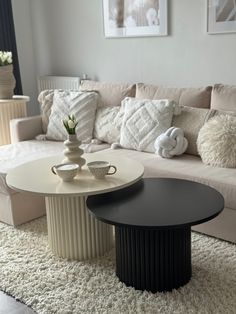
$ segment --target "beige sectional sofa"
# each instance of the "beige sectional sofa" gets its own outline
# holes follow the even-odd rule
[[[124,156],[140,161],[145,167],[145,177],[171,177],[187,179],[203,183],[212,186],[222,193],[225,199],[225,209],[219,216],[210,222],[196,226],[192,229],[236,243],[236,169],[214,167],[203,164],[197,150],[196,142],[199,130],[212,116],[219,114],[215,109],[231,113],[236,113],[236,87],[221,85],[217,85],[213,87],[195,88],[166,88],[152,85],[140,84],[135,85],[102,83],[90,81],[83,81],[80,88],[84,91],[97,91],[100,95],[98,107],[119,106],[123,98],[127,96],[142,99],[159,99],[166,98],[174,100],[183,106],[182,114],[173,119],[172,124],[183,129],[189,142],[188,148],[185,154],[171,159],[162,158],[156,154],[121,148],[111,149],[111,143],[91,144],[84,145],[85,150],[92,152],[99,151],[112,155]],[[13,225],[19,224],[44,214],[45,210],[44,202],[42,198],[14,191],[7,187],[5,179],[7,171],[11,168],[26,161],[42,157],[62,153],[64,143],[45,140],[35,140],[36,135],[45,133],[50,113],[50,104],[53,98],[51,90],[40,96],[40,100],[42,108],[42,116],[11,120],[11,134],[14,144],[0,147],[0,220]]]

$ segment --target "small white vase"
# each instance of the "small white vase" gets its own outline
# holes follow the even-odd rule
[[[77,139],[77,135],[75,134],[68,134],[68,138],[65,142],[64,140],[64,144],[66,147],[67,148],[63,151],[65,158],[63,161],[64,162],[71,162],[75,163],[79,165],[81,169],[84,164],[85,166],[86,161],[85,159],[81,157],[83,155],[84,151],[79,147],[81,144],[81,142]]]
[[[14,93],[14,89],[16,84],[15,78],[13,74],[13,66],[12,64],[10,65],[0,66],[0,99],[11,99]]]

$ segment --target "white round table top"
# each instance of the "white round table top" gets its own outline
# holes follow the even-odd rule
[[[106,176],[104,179],[95,179],[88,169],[86,165],[78,173],[72,182],[64,182],[56,175],[52,173],[51,168],[54,165],[60,164],[64,157],[63,155],[44,158],[25,163],[9,171],[6,178],[8,186],[20,192],[28,192],[45,196],[84,196],[98,194],[117,190],[130,185],[136,182],[143,176],[144,168],[142,164],[132,159],[110,156],[107,154],[101,154],[92,153],[88,154],[84,154],[82,157],[86,159],[86,162],[101,160],[109,162],[117,167],[117,172],[113,175]]]

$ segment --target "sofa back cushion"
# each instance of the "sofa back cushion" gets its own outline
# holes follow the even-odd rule
[[[110,83],[101,82],[88,80],[83,80],[81,82],[79,90],[82,91],[94,91],[98,92],[99,96],[98,103],[98,107],[111,106],[119,106],[121,105],[121,101],[126,97],[134,97],[135,95],[135,90],[136,86],[128,84]]]
[[[174,126],[180,128],[184,131],[184,134],[188,141],[188,146],[186,152],[187,154],[198,155],[199,155],[197,148],[197,140],[199,132],[202,127],[205,123],[214,113],[214,112],[209,109],[188,107],[183,105],[182,109],[181,114],[177,116],[174,116],[172,122],[172,126]]]
[[[215,84],[212,91],[211,108],[214,109],[229,112],[235,112],[236,114],[236,86],[219,84]]]
[[[165,98],[174,100],[180,105],[185,106],[203,108],[210,108],[211,96],[212,87],[210,86],[198,88],[170,88],[159,86],[143,84],[144,83],[137,83],[136,86],[136,98],[141,99],[161,99]]]

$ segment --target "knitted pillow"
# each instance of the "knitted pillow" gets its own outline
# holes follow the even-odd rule
[[[197,143],[198,150],[203,162],[204,163],[213,166],[225,167],[232,168],[236,168],[236,119],[234,116],[226,115],[218,115],[218,116],[211,118],[201,129],[198,136]]]
[[[122,102],[122,106],[124,109],[124,115],[122,123],[120,139],[120,143],[122,147],[130,149],[139,150],[137,151],[155,152],[154,143],[156,139],[159,135],[167,130],[171,126],[172,118],[174,113],[178,114],[180,113],[180,109],[175,102],[166,99],[158,100],[152,100],[146,99],[142,100],[128,97]]]
[[[56,90],[44,90],[39,94],[38,99],[40,105],[40,109],[42,117],[42,127],[44,134],[45,132],[46,134],[49,121],[49,119],[51,112],[51,108],[53,103],[54,91]]]
[[[120,109],[122,108],[119,106],[115,106],[111,107],[102,107],[97,109],[94,128],[94,137],[99,140],[109,143],[109,144],[118,143],[120,142],[120,133],[124,111]]]
[[[166,158],[171,158],[176,155],[180,155],[184,153],[185,152],[188,145],[188,141],[187,140],[184,136],[184,134],[183,130],[179,128],[171,127],[164,133],[158,136],[154,144],[155,149],[156,151],[155,153],[160,155],[161,157]]]
[[[54,94],[53,103],[51,109],[51,113],[49,118],[49,122],[46,135],[47,139],[52,140],[64,140],[67,138],[67,134],[66,130],[63,125],[62,120],[66,118],[69,115],[74,115],[78,124],[76,128],[76,133],[79,140],[83,142],[90,142],[92,137],[93,130],[96,110],[97,106],[97,94],[94,92],[63,91],[55,90]]]

